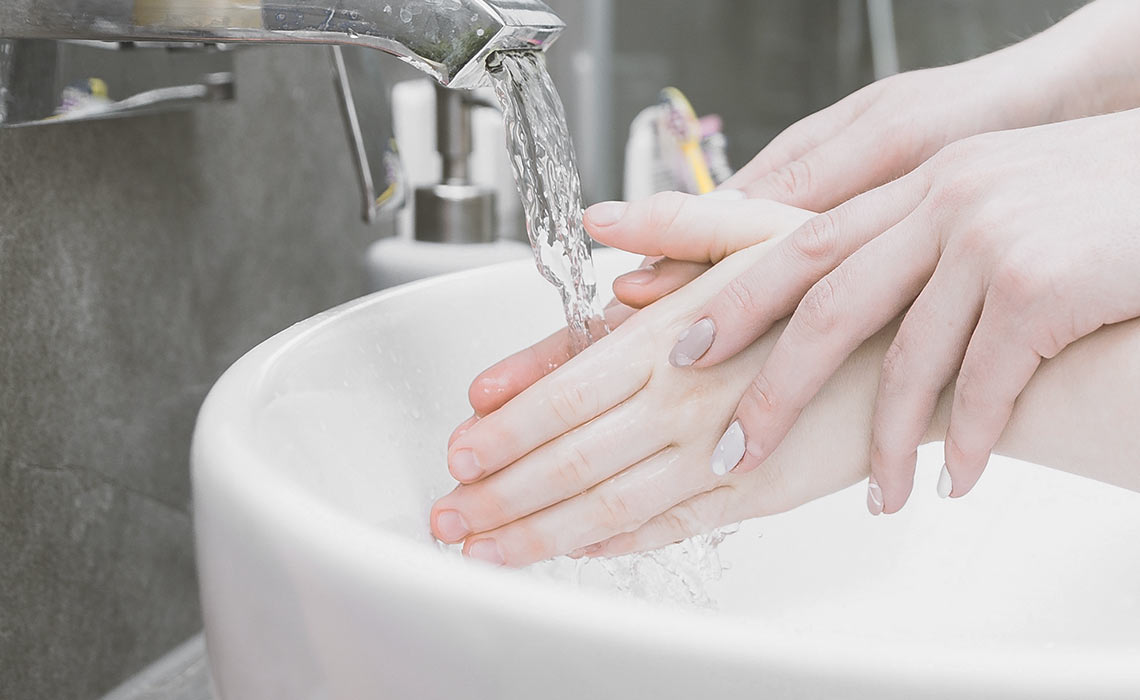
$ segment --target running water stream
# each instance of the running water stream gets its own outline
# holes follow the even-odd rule
[[[562,103],[545,66],[543,55],[536,51],[496,53],[487,63],[492,82],[503,109],[508,151],[516,184],[522,200],[528,234],[539,271],[560,293],[575,354],[608,333],[598,298],[589,238],[583,229],[581,188],[575,157]]]
[[[560,292],[575,354],[609,332],[598,299],[589,239],[583,229],[580,179],[562,103],[539,51],[497,53],[487,62],[490,76],[504,113],[507,147],[516,184],[522,200],[528,233],[539,271]],[[596,560],[615,588],[642,598],[699,607],[715,607],[715,602],[706,589],[707,582],[719,579],[724,569],[717,552],[717,546],[731,530],[726,529],[703,535],[646,554]],[[573,574],[580,583],[586,563],[580,562]]]

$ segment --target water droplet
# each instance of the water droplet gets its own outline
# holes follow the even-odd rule
[[[480,37],[484,36],[485,32],[486,31],[482,28],[478,28],[476,31],[476,35]]]
[[[388,4],[386,4],[383,9],[383,12],[387,14],[391,14],[392,10],[391,6]]]
[[[277,13],[276,16],[276,20],[279,21],[283,21],[287,18],[286,17],[285,13]]]
[[[402,22],[406,23],[410,22],[412,18],[412,14],[407,7],[402,7],[399,12],[399,16]]]

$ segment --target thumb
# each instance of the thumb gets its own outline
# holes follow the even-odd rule
[[[649,256],[663,256],[676,260],[714,264],[732,253],[768,239],[780,237],[790,232],[812,216],[811,212],[765,200],[729,199],[728,190],[717,190],[710,196],[697,196],[667,191],[633,202],[608,202],[597,204],[586,210],[583,220],[587,230],[594,239],[609,246]]]

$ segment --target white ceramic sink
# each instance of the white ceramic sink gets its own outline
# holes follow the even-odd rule
[[[452,487],[445,465],[445,441],[452,427],[467,416],[466,384],[483,367],[562,325],[556,297],[527,260],[421,282],[358,300],[296,325],[249,352],[220,379],[201,410],[193,448],[194,506],[203,609],[213,674],[222,700],[646,698],[1140,698],[1140,495],[996,457],[970,497],[946,502],[934,496],[940,450],[924,450],[914,497],[897,516],[871,518],[860,485],[782,515],[748,523],[720,547],[731,568],[710,590],[720,603],[716,613],[653,604],[520,572],[496,570],[440,550],[426,529],[429,502]],[[631,263],[623,254],[599,254],[600,288]]]

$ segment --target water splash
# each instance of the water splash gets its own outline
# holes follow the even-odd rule
[[[562,103],[545,66],[543,55],[539,51],[498,52],[487,62],[490,76],[504,113],[508,153],[527,222],[527,230],[539,271],[560,293],[575,353],[608,333],[596,291],[596,281],[588,238],[583,228],[581,188],[575,157]]]
[[[596,294],[596,281],[589,243],[582,222],[581,186],[562,102],[546,69],[543,55],[538,51],[498,52],[488,62],[489,74],[504,113],[509,158],[524,209],[528,234],[540,273],[560,291],[575,354],[609,332]],[[644,599],[701,608],[716,607],[705,585],[720,578],[724,570],[716,547],[734,528],[725,528],[647,553],[575,563],[569,576],[557,560],[533,567],[532,572],[583,583],[583,571],[598,565],[607,575],[609,588]]]

